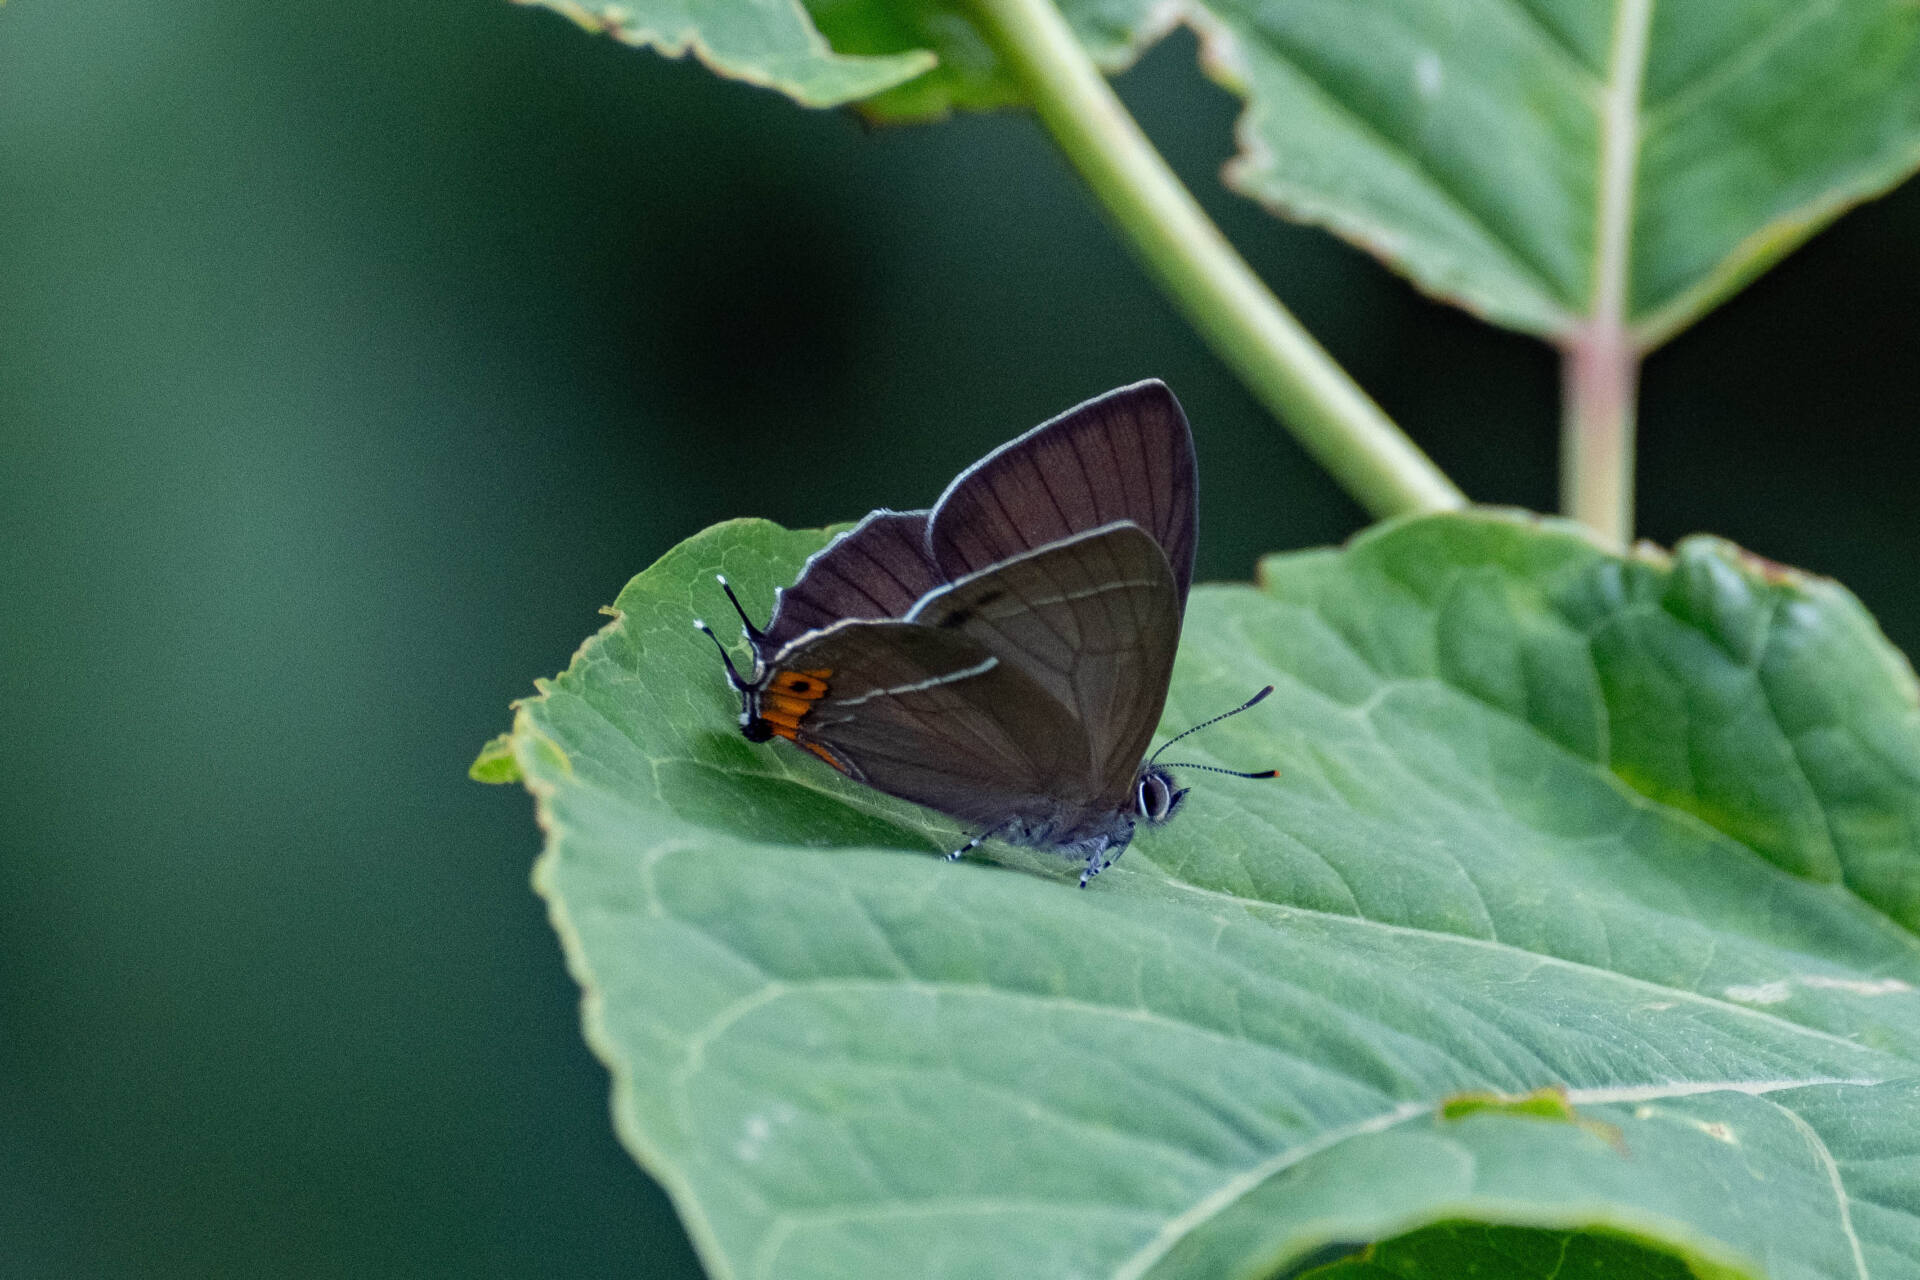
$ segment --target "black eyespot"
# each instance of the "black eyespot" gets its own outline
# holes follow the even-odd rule
[[[807,681],[803,679],[793,681],[791,685],[791,691],[797,694],[805,694],[811,691],[812,685]]]
[[[741,731],[743,736],[749,741],[755,743],[767,742],[773,735],[770,725],[763,718],[755,717],[742,725]]]

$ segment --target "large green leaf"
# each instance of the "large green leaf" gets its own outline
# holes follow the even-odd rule
[[[1920,722],[1912,674],[1847,593],[1696,539],[1667,561],[1611,556],[1555,524],[1476,514],[1389,525],[1335,551],[1272,559],[1264,586],[1196,589],[1165,724],[1178,728],[1275,683],[1263,706],[1189,741],[1204,759],[1283,770],[1277,782],[1202,776],[1177,822],[1148,833],[1085,893],[1063,861],[989,845],[986,859],[951,866],[935,856],[965,835],[949,823],[861,788],[785,745],[749,745],[696,616],[720,607],[716,570],[761,609],[824,536],[735,521],[690,539],[626,587],[615,621],[519,711],[509,744],[549,838],[536,874],[585,995],[586,1031],[613,1073],[619,1133],[671,1192],[716,1276],[1260,1276],[1411,1231],[1398,1258],[1472,1246],[1474,1222],[1556,1233],[1588,1253],[1632,1241],[1712,1275],[1920,1277]],[[1491,1234],[1482,1275],[1527,1275]]]

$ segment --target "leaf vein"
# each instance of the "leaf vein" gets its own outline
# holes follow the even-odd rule
[[[1727,84],[1752,68],[1806,27],[1831,15],[1837,7],[1837,0],[1816,0],[1816,2],[1784,6],[1777,17],[1765,25],[1748,40],[1732,50],[1709,70],[1691,77],[1666,98],[1643,108],[1641,138],[1643,144],[1648,137],[1683,120]]]
[[[1489,213],[1472,205],[1464,191],[1454,188],[1440,171],[1403,141],[1395,138],[1380,123],[1363,114],[1355,104],[1344,99],[1307,68],[1305,60],[1293,51],[1282,49],[1279,34],[1265,30],[1257,47],[1294,72],[1302,86],[1312,92],[1331,113],[1346,119],[1391,162],[1395,162],[1484,236],[1484,244],[1506,259],[1508,264],[1558,315],[1566,316],[1565,298],[1550,272],[1514,239],[1496,228]]]
[[[1822,1169],[1836,1199],[1839,1226],[1851,1250],[1856,1275],[1862,1280],[1869,1280],[1870,1275],[1860,1240],[1852,1224],[1851,1200],[1845,1189],[1840,1169],[1830,1150],[1817,1130],[1795,1111],[1768,1098],[1769,1103],[1782,1112],[1807,1142]]]

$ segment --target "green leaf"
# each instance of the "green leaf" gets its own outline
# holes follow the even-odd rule
[[[719,75],[779,90],[804,106],[831,107],[869,97],[926,72],[936,61],[928,50],[908,50],[869,56],[848,56],[835,52],[809,19],[799,0],[770,0],[749,4],[731,0],[514,0],[519,3],[551,8],[591,32],[608,34],[628,44],[651,48],[672,58],[691,53]]]
[[[1175,8],[1149,0],[1057,0],[1093,60],[1115,72],[1180,20],[1200,34],[1207,72],[1248,101],[1229,183],[1284,215],[1324,225],[1391,263],[1425,289],[1503,325],[1568,342],[1595,316],[1613,323],[1602,297],[1617,289],[1623,318],[1642,347],[1658,345],[1855,203],[1885,191],[1920,167],[1920,6],[1909,0],[1728,0],[1724,3],[1567,0],[1204,0]],[[677,55],[690,47],[719,72],[779,88],[808,106],[857,101],[875,118],[909,121],[1023,101],[1023,91],[982,34],[965,0],[819,0],[747,6],[722,0],[542,0],[588,26]]]
[[[1718,4],[1657,4],[1652,0],[1408,0],[1356,9],[1330,0],[1246,0],[1211,4],[1216,73],[1249,96],[1242,155],[1228,170],[1235,187],[1295,216],[1325,224],[1395,264],[1426,289],[1515,328],[1562,338],[1599,309],[1609,237],[1624,246],[1625,320],[1647,346],[1664,340],[1856,201],[1886,190],[1920,166],[1920,9],[1908,0],[1755,0]]]
[[[715,571],[762,610],[824,536],[739,520],[684,542],[620,593],[617,619],[518,712],[512,742],[549,839],[536,874],[585,995],[586,1032],[615,1077],[615,1123],[632,1152],[667,1186],[716,1276],[1268,1276],[1445,1222],[1553,1231],[1591,1251],[1625,1238],[1713,1275],[1920,1277],[1920,717],[1912,674],[1846,592],[1697,539],[1668,559],[1610,556],[1559,524],[1479,513],[1383,526],[1344,548],[1270,559],[1264,587],[1196,589],[1164,726],[1178,729],[1275,683],[1263,706],[1190,740],[1206,762],[1282,770],[1276,782],[1198,776],[1185,809],[1082,893],[1063,860],[989,844],[986,858],[951,866],[936,856],[969,833],[854,784],[789,746],[746,743],[712,649],[690,621],[724,607]],[[1563,1089],[1567,1113],[1461,1104],[1463,1094],[1522,1095]],[[1492,1247],[1481,1275],[1526,1275]]]
[[[1208,73],[1248,101],[1228,181],[1286,216],[1324,225],[1382,258],[1427,290],[1503,325],[1565,341],[1598,312],[1608,285],[1622,287],[1624,319],[1645,347],[1665,340],[1853,204],[1889,189],[1920,166],[1920,7],[1911,0],[1730,0],[1726,3],[1566,0],[1206,0],[1179,10],[1200,35]],[[1111,70],[1166,27],[1169,10],[1148,0],[1059,0],[1094,59]],[[904,8],[948,17],[921,23],[915,43],[949,56],[941,34],[969,49],[978,41],[946,4]],[[962,78],[943,68],[954,102],[988,106],[1003,98],[990,63]]]
[[[863,115],[891,122],[914,122],[941,118],[956,109],[985,110],[1022,104],[1028,96],[1012,71],[1005,65],[962,0],[806,0],[815,20],[837,50],[879,53],[910,49],[935,50],[938,63],[931,72],[860,105]],[[1091,58],[1106,71],[1116,72],[1128,66],[1162,29],[1149,7],[1132,0],[1078,2],[1069,0],[1061,6]]]
[[[500,734],[484,744],[468,771],[471,780],[489,784],[502,784],[522,781],[522,775],[512,753],[512,734]]]

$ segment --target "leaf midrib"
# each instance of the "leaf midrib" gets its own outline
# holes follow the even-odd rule
[[[948,992],[1035,1002],[1049,1007],[1152,1023],[1287,1057],[1290,1063],[1312,1066],[1275,1046],[1141,1008],[1107,1005],[1059,995],[1023,992],[985,984],[921,978],[839,978],[796,980],[769,977],[768,983],[689,1035],[689,1043],[703,1038],[709,1043],[747,1013],[787,995],[831,989],[907,990],[935,999]],[[1306,1141],[1283,1148],[1232,1175],[1182,1213],[1164,1221],[1161,1231],[1114,1272],[1116,1280],[1140,1276],[1183,1238],[1279,1172],[1350,1139],[1380,1132],[1437,1110],[1445,1095],[1398,1103],[1374,1115],[1321,1131]],[[1826,1076],[1792,1078],[1692,1080],[1566,1089],[1567,1101],[1575,1106],[1638,1103],[1734,1091],[1756,1097],[1794,1089],[1825,1086],[1873,1087],[1901,1077]],[[817,1212],[787,1207],[772,1213],[770,1231],[795,1224],[906,1213],[945,1216],[962,1208],[948,1200],[827,1207]],[[1861,1249],[1846,1209],[1852,1198],[1824,1140],[1792,1108],[1773,1103],[1806,1136],[1823,1165],[1841,1208],[1843,1228],[1858,1261]],[[1738,1006],[1696,996],[1702,1003],[1747,1014],[1803,1034],[1869,1053],[1863,1046]],[[1482,941],[1339,916],[1324,916],[1331,920],[1423,935],[1451,942]],[[692,1113],[681,1087],[699,1063],[691,1053],[672,1073],[685,1112]],[[1121,1215],[1154,1215],[1156,1211],[1111,1202],[1100,1207]],[[1087,1127],[1085,1118],[1054,1110],[1053,1114],[1068,1126]],[[1196,893],[1246,904],[1250,901],[1168,881]],[[1122,1141],[1140,1141],[1146,1135],[1100,1126]],[[1148,1143],[1188,1157],[1192,1152],[1147,1137]],[[1630,982],[1642,981],[1601,969],[1602,974]],[[1006,1207],[1005,1199],[980,1202]],[[1299,914],[1324,915],[1304,909],[1291,908]],[[1482,944],[1517,952],[1504,944]]]
[[[1751,843],[1691,809],[1645,793],[1613,768],[1612,714],[1603,698],[1595,707],[1596,719],[1603,727],[1597,740],[1598,758],[1586,756],[1549,735],[1528,718],[1434,672],[1410,674],[1385,670],[1330,617],[1306,602],[1296,602],[1342,640],[1347,655],[1366,669],[1376,685],[1364,701],[1349,704],[1327,699],[1351,715],[1369,711],[1397,690],[1428,685],[1462,698],[1528,735],[1537,746],[1592,774],[1633,807],[1690,826],[1715,842],[1737,848],[1770,871],[1797,883],[1822,883],[1788,869]],[[1797,737],[1788,732],[1774,705],[1774,695],[1766,677],[1765,660],[1778,640],[1779,599],[1772,602],[1760,645],[1751,659],[1741,659],[1705,630],[1677,618],[1676,623],[1716,644],[1732,660],[1750,672],[1784,750],[1783,760],[1792,766],[1822,824],[1826,850],[1840,872],[1835,884],[1897,937],[1910,955],[1920,957],[1920,935],[1852,887],[1827,808],[1807,771]],[[1609,611],[1585,628],[1573,626],[1557,608],[1553,614],[1588,647],[1590,664],[1599,668],[1591,653],[1593,639],[1629,619],[1662,616],[1665,606],[1657,600],[1638,600]],[[1451,600],[1452,580],[1437,589],[1410,583],[1389,572],[1382,576],[1420,609],[1438,616]],[[1229,621],[1239,642],[1249,651],[1261,652],[1258,638],[1237,613]],[[1211,583],[1229,596],[1245,590],[1268,601],[1280,598],[1266,588]],[[1320,695],[1317,689],[1294,676],[1300,687]],[[1273,666],[1287,672],[1285,663],[1273,659]],[[1516,818],[1531,831],[1539,829]]]
[[[1665,996],[1675,996],[1716,1010],[1731,1011],[1781,1029],[1856,1051],[1906,1061],[1901,1055],[1864,1046],[1854,1040],[1786,1019],[1773,1013],[1684,988],[1669,986],[1617,970],[1522,948],[1506,942],[1376,920],[1365,916],[1351,916],[1288,904],[1278,904],[1259,899],[1241,898],[1173,877],[1156,863],[1168,886],[1187,893],[1229,902],[1244,910],[1260,910],[1313,919],[1333,927],[1375,929],[1391,935],[1412,937],[1434,943],[1480,948],[1515,957],[1528,957],[1539,967],[1556,966],[1626,984]]]
[[[1625,330],[1631,258],[1636,176],[1641,149],[1640,104],[1654,0],[1616,0],[1607,74],[1600,105],[1600,127],[1597,154],[1595,234],[1590,326],[1616,340]]]
[[[1877,1058],[1906,1062],[1902,1055],[1865,1046],[1854,1040],[1792,1021],[1771,1012],[1579,961],[1532,951],[1503,942],[1232,895],[1177,879],[1154,863],[1162,878],[1157,882],[1192,897],[1228,904],[1251,913],[1314,920],[1330,930],[1373,931],[1387,936],[1410,937],[1432,945],[1474,948],[1531,961],[1535,968],[1560,967],[1604,983],[1615,982],[1770,1026],[1790,1038],[1801,1037]],[[1145,1008],[1085,1001],[1052,993],[1029,992],[1003,986],[930,977],[909,970],[906,976],[799,978],[772,973],[727,941],[660,905],[662,914],[698,931],[764,977],[767,987],[781,985],[794,990],[834,987],[853,988],[945,990],[1079,1008],[1102,1016],[1159,1022],[1240,1045],[1284,1052],[1275,1046]],[[692,846],[676,842],[672,847],[649,852],[643,863],[647,872],[670,851],[703,853]],[[766,999],[758,994],[738,999],[736,1005],[755,1006]],[[875,849],[888,855],[902,851]]]
[[[1732,1011],[1765,1024],[1862,1052],[1874,1052],[1845,1037],[1813,1028],[1767,1011],[1589,963],[1527,949],[1499,940],[1379,920],[1362,914],[1346,914],[1226,893],[1177,876],[1142,850],[1135,850],[1136,862],[1145,861],[1156,870],[1158,883],[1186,894],[1223,903],[1258,914],[1264,912],[1283,917],[1314,920],[1334,928],[1374,930],[1386,935],[1410,937],[1434,944],[1476,947],[1513,957],[1527,957],[1541,966],[1555,966],[1628,984],[1666,996],[1674,996],[1718,1010]],[[643,879],[648,883],[649,900],[660,913],[666,911],[652,883],[654,864],[672,852],[702,852],[696,844],[680,839],[652,848],[642,860]],[[834,981],[906,984],[960,988],[969,985],[928,978],[908,968],[903,976],[894,978],[838,979]],[[709,934],[712,940],[764,975],[768,983],[797,987],[814,985],[818,980],[801,981],[769,973],[748,957]],[[1259,1044],[1227,1035],[1205,1025],[1172,1020],[1181,1027],[1218,1036],[1237,1044]],[[1673,812],[1616,779],[1616,783],[1636,803],[1664,812]],[[1111,1015],[1130,1016],[1124,1007],[1076,1002]],[[921,856],[915,851],[870,845],[870,852]],[[980,990],[1015,996],[1031,995],[1011,989],[972,984]],[[1743,849],[1748,848],[1703,822],[1701,828]],[[1748,849],[1758,863],[1780,874],[1788,874]],[[773,842],[745,842],[765,848],[785,847]],[[1167,1020],[1142,1007],[1140,1015]],[[1920,941],[1899,930],[1900,935],[1920,947]],[[821,796],[837,800],[845,799],[819,789]],[[819,853],[804,846],[790,846],[800,852]],[[722,838],[741,839],[718,831]]]
[[[1326,1132],[1300,1147],[1280,1152],[1229,1180],[1184,1213],[1168,1221],[1157,1236],[1114,1272],[1112,1280],[1139,1280],[1181,1240],[1277,1174],[1349,1139],[1386,1131],[1419,1116],[1436,1112],[1446,1099],[1440,1098],[1423,1103],[1405,1103],[1377,1116]],[[1566,1100],[1573,1105],[1606,1105],[1620,1101],[1653,1101],[1729,1090],[1755,1096],[1799,1088],[1829,1086],[1873,1087],[1888,1081],[1868,1078],[1812,1077],[1803,1080],[1739,1081],[1709,1082],[1702,1087],[1664,1089],[1658,1086],[1630,1090],[1566,1089]],[[1823,1141],[1798,1113],[1780,1103],[1772,1103],[1817,1144],[1817,1153],[1823,1155],[1843,1211],[1851,1198]],[[1859,1259],[1859,1243],[1847,1221],[1847,1234]]]
[[[1318,910],[1293,904],[1274,903],[1264,899],[1242,897],[1205,887],[1175,876],[1159,863],[1148,856],[1147,861],[1159,872],[1161,882],[1180,891],[1232,904],[1243,909],[1262,910],[1285,916],[1315,919],[1337,927],[1375,929],[1391,936],[1416,937],[1433,943],[1463,945],[1491,949],[1506,955],[1528,957],[1541,965],[1554,965],[1635,985],[1663,995],[1676,996],[1714,1009],[1737,1011],[1740,1015],[1859,1051],[1863,1047],[1848,1039],[1818,1030],[1762,1010],[1723,1000],[1681,987],[1669,986],[1615,970],[1519,947],[1498,940],[1377,920],[1359,914],[1349,915]],[[1507,710],[1473,697],[1474,702],[1509,720],[1534,736],[1545,749],[1564,753],[1582,765],[1596,770],[1634,804],[1665,814],[1677,814],[1699,824],[1717,838],[1745,851],[1760,864],[1781,875],[1789,874],[1748,846],[1684,810],[1674,809],[1634,789],[1610,770],[1601,768],[1548,738],[1529,722]],[[589,699],[575,695],[578,701],[640,749],[643,758],[656,768],[658,763],[637,740]],[[1472,695],[1436,677],[1423,677],[1413,680],[1385,675],[1367,663],[1382,685],[1432,682],[1467,697]],[[1893,926],[1896,933],[1913,948],[1920,948],[1920,940],[1862,901],[1863,906]],[[692,847],[680,841],[650,852],[644,863],[649,876],[658,858],[673,848],[685,850]],[[815,788],[823,796],[844,804],[845,797],[832,795],[823,789]],[[614,664],[630,674],[638,674],[618,661]],[[773,842],[756,842],[764,847],[778,847]],[[774,975],[767,974],[768,981],[782,981]],[[1115,1012],[1118,1006],[1097,1006]],[[1265,595],[1251,588],[1244,588],[1256,595]],[[925,981],[916,975],[912,980]],[[746,956],[741,960],[752,963]]]

